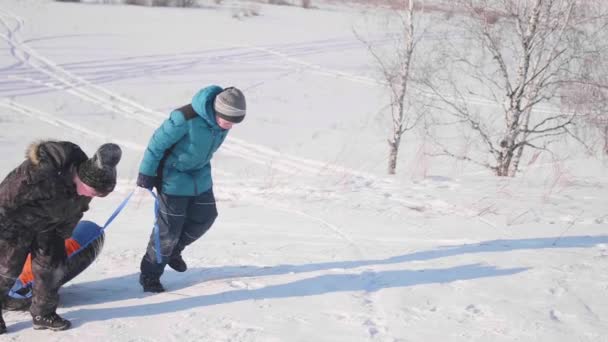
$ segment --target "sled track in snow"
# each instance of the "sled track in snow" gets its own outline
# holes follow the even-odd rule
[[[300,70],[328,77],[335,77],[372,86],[384,86],[385,82],[374,78],[356,75],[351,73],[325,67],[297,58],[307,55],[324,52],[329,52],[360,47],[362,43],[354,39],[328,39],[314,42],[288,44],[280,46],[272,46],[268,47],[251,45],[227,44],[223,41],[216,41],[218,45],[228,46],[228,48],[184,54],[177,58],[178,65],[166,66],[168,62],[176,63],[176,56],[169,56],[144,67],[140,74],[158,69],[173,70],[182,70],[187,67],[200,63],[202,59],[208,62],[234,62],[258,65],[257,61],[261,61],[264,65],[268,65],[268,58],[273,56],[288,64],[284,66],[273,64],[273,68],[289,68],[288,65],[297,66]],[[33,49],[19,39],[18,32],[24,25],[23,19],[7,11],[0,9],[0,21],[7,29],[8,33],[2,36],[11,46],[12,55],[21,61],[17,66],[27,64],[27,59],[32,55]],[[52,74],[29,63],[35,70],[44,74],[51,80],[57,81],[55,76],[62,74],[71,76],[60,80],[61,86],[66,88],[86,85],[92,87],[110,97],[119,96],[120,101],[127,99],[74,75],[66,69],[51,62],[36,52],[35,56],[52,66]],[[451,96],[445,96],[447,99],[464,102],[480,106],[501,107],[496,102],[480,97],[468,96],[461,99]],[[130,100],[126,100],[136,107],[135,113],[125,110],[124,114],[135,115],[139,112],[158,114]],[[24,75],[14,74],[9,78],[26,82],[32,80],[31,74],[20,72]],[[383,44],[389,43],[394,40],[386,35],[373,38],[373,42]],[[554,110],[547,106],[534,108],[537,113],[555,114]],[[439,98],[436,94],[416,87],[416,90],[421,95],[434,98]],[[130,66],[126,72],[134,72],[133,68],[141,68],[141,61],[134,66]],[[7,17],[17,23],[13,29],[6,21]],[[456,32],[452,34],[456,38],[461,37],[462,33]],[[435,35],[429,33],[427,39],[436,39]],[[46,82],[38,80],[37,84],[42,85]],[[107,104],[97,103],[105,108]],[[19,52],[25,56],[18,56]],[[14,69],[16,65],[7,69]],[[111,71],[116,74],[116,69]],[[165,113],[160,113],[163,118]],[[142,119],[147,120],[144,115]]]
[[[54,126],[66,128],[73,131],[76,131],[87,137],[102,143],[113,141],[123,146],[136,151],[144,151],[146,147],[130,141],[117,139],[104,135],[90,129],[59,118],[49,113],[20,104],[13,101],[8,100],[6,101],[0,101],[0,107],[2,107],[10,109],[35,119],[40,120]]]
[[[86,61],[63,64],[62,68],[73,71],[95,84],[132,77],[136,77],[152,73],[169,75],[179,73],[197,66],[206,66],[215,67],[233,63],[239,66],[246,65],[256,66],[256,68],[265,67],[274,70],[281,68],[294,71],[292,62],[285,60],[284,56],[294,57],[322,53],[328,53],[338,51],[342,52],[348,49],[361,48],[362,43],[352,37],[327,39],[300,43],[279,44],[267,47],[257,48],[236,45],[225,48],[179,53],[179,55],[169,54],[161,54]],[[24,66],[12,68],[10,76],[16,80],[0,82],[0,91],[21,95],[32,94],[45,91],[45,86],[39,86],[34,89],[27,87],[25,82],[19,82],[39,75],[35,71]],[[381,35],[372,40],[376,44],[384,44],[392,40],[385,35]],[[54,36],[25,40],[20,43],[54,39]],[[268,63],[271,58],[276,58],[279,63]],[[0,77],[3,76],[4,69],[0,69]],[[48,83],[48,77],[42,81]],[[336,76],[330,73],[326,75]]]
[[[12,15],[7,14],[0,10],[0,24],[6,28],[7,34],[6,33],[7,38],[12,39],[21,29],[24,24],[24,22],[22,18]],[[5,70],[10,70],[18,67],[24,63],[17,56],[17,50],[15,46],[11,44],[8,45],[11,45],[10,51],[11,55],[15,57],[15,58],[20,61],[13,65],[4,68],[0,68],[0,71]],[[15,24],[12,28],[9,23],[4,19],[8,17],[10,19],[14,20]]]

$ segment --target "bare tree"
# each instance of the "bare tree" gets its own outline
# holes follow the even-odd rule
[[[388,174],[396,174],[397,162],[401,140],[404,133],[414,128],[423,115],[422,110],[417,112],[413,109],[410,86],[413,81],[412,70],[414,55],[418,41],[415,37],[415,18],[416,0],[403,0],[398,3],[392,3],[392,9],[389,13],[398,24],[398,34],[391,37],[395,45],[389,49],[388,53],[384,54],[374,45],[373,41],[364,38],[355,31],[356,36],[367,45],[369,51],[382,73],[383,82],[390,92],[390,102],[388,108],[390,108],[392,128],[388,143],[389,147],[388,162]]]
[[[578,126],[578,133],[586,139],[593,148],[593,151],[601,150],[603,154],[608,154],[608,60],[599,53],[588,57],[583,63],[583,67],[580,77],[580,81],[562,89],[564,95],[562,99],[562,108],[568,111],[584,113],[577,122]],[[602,40],[604,41],[608,40],[608,33]]]
[[[532,148],[553,153],[553,143],[567,136],[585,144],[573,130],[576,122],[588,113],[560,108],[560,103],[577,95],[564,90],[580,87],[595,88],[594,82],[584,74],[585,61],[592,57],[607,58],[604,36],[608,23],[605,7],[601,1],[583,0],[457,0],[456,11],[459,15],[458,27],[463,28],[468,40],[459,46],[451,44],[451,54],[448,58],[447,72],[427,83],[433,94],[442,100],[444,110],[457,119],[453,122],[461,125],[470,137],[475,139],[484,154],[474,155],[457,152],[441,145],[442,154],[477,163],[491,169],[499,176],[516,176],[525,148]]]

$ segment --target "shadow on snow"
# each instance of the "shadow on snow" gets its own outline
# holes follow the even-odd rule
[[[325,274],[284,284],[274,285],[256,289],[236,289],[215,294],[192,296],[175,293],[184,297],[174,300],[123,307],[75,310],[66,314],[66,318],[73,319],[75,323],[138,316],[156,315],[199,307],[253,300],[311,296],[340,292],[360,291],[373,292],[383,289],[466,280],[513,275],[529,269],[523,267],[504,269],[478,264],[471,264],[441,269],[372,271],[365,271],[355,274]],[[384,259],[328,262],[297,265],[278,265],[270,267],[250,266],[232,266],[190,269],[186,275],[168,271],[162,279],[170,292],[207,283],[209,281],[248,277],[257,277],[338,269],[342,270],[377,265],[399,264],[404,262],[429,260],[467,254],[506,252],[520,250],[578,248],[590,247],[602,243],[608,243],[608,236],[571,236],[560,238],[540,238],[486,241],[481,243],[446,247],[400,255]],[[62,291],[62,307],[109,302],[149,296],[142,292],[138,282],[138,273],[71,285]]]

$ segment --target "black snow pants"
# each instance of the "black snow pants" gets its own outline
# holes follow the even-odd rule
[[[53,230],[38,234],[25,231],[14,239],[6,240],[0,240],[0,281],[0,300],[5,297],[21,273],[28,254],[31,253],[32,261],[32,269],[35,279],[33,286],[32,302],[30,309],[32,316],[45,316],[55,312],[58,304],[58,293],[65,270],[66,255],[64,241],[65,240]]]
[[[160,277],[172,256],[180,255],[184,248],[198,239],[209,230],[218,215],[215,198],[212,189],[195,196],[176,196],[159,193],[157,204],[156,223],[148,244],[147,250],[141,262],[141,274],[152,277]]]

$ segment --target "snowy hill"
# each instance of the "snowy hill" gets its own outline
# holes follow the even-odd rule
[[[352,27],[362,19],[357,11],[259,5],[261,15],[238,20],[223,8],[188,9],[63,3],[36,0],[3,0],[0,4],[0,146],[2,175],[20,163],[29,141],[46,138],[73,140],[91,154],[101,143],[111,141],[123,146],[119,189],[107,198],[94,200],[85,218],[102,223],[134,188],[140,160],[151,133],[173,109],[188,103],[192,95],[207,84],[234,85],[246,90],[249,113],[243,124],[235,127],[212,163],[220,216],[210,232],[183,254],[191,270],[183,274],[168,270],[162,279],[169,292],[158,295],[143,294],[137,280],[140,261],[153,225],[153,200],[140,190],[108,230],[105,249],[93,265],[61,290],[60,314],[73,321],[75,327],[64,332],[33,331],[29,313],[5,312],[9,332],[1,340],[122,341],[606,341],[608,330],[608,232],[606,162],[582,155],[565,161],[530,165],[518,178],[500,179],[470,164],[424,156],[422,142],[416,132],[405,137],[397,176],[386,176],[388,118],[380,113],[384,91],[374,79],[378,76],[366,48],[352,34]]]

